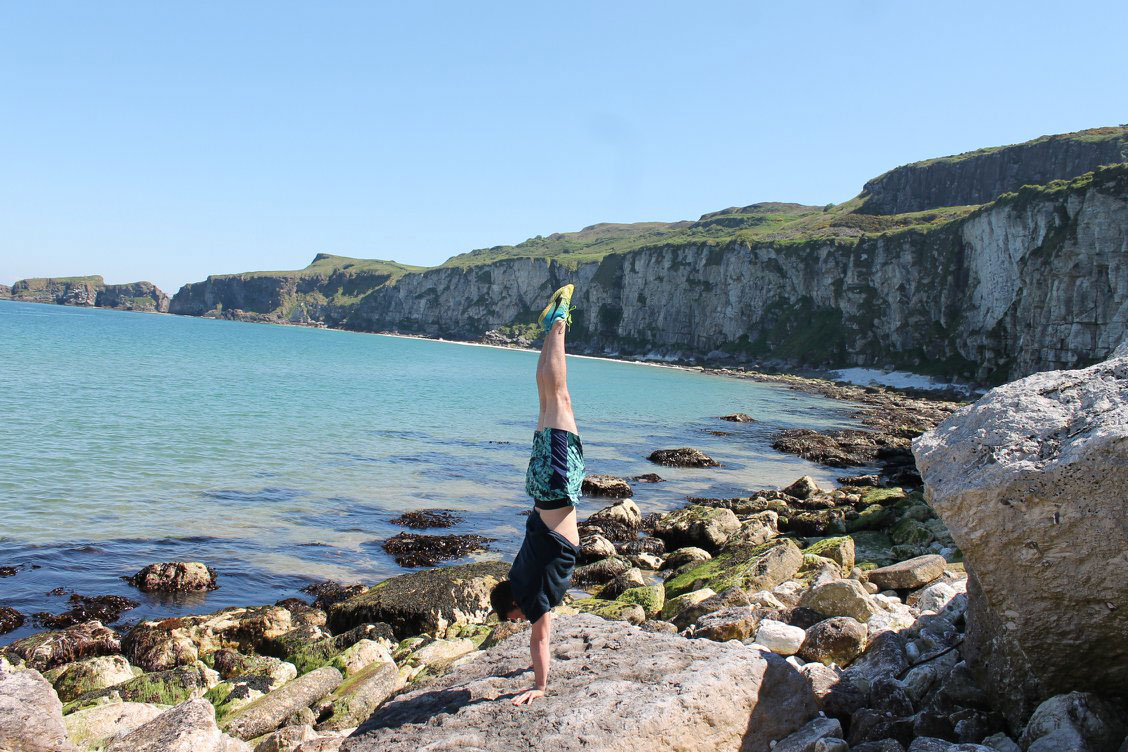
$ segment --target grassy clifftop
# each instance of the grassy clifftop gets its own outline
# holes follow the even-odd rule
[[[353,274],[367,273],[377,275],[388,275],[394,278],[408,272],[421,271],[428,268],[403,264],[394,261],[373,259],[361,259],[322,253],[318,253],[307,267],[297,270],[265,271],[257,271],[229,274],[209,275],[209,279],[221,280],[238,278],[249,279],[271,277],[284,278],[327,277],[337,272],[345,272]]]

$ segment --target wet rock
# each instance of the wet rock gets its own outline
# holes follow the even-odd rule
[[[704,453],[698,450],[690,448],[680,448],[676,449],[663,449],[652,452],[648,458],[651,462],[662,465],[681,467],[719,467],[720,464]]]
[[[647,536],[628,542],[617,544],[616,548],[619,553],[629,556],[635,556],[644,554],[648,554],[658,556],[666,553],[666,546],[663,540],[659,538]]]
[[[823,432],[807,429],[784,429],[773,436],[772,447],[776,450],[795,455],[816,463],[838,468],[857,467],[875,464],[879,449],[892,444],[907,444],[907,441],[882,433],[851,429]]]
[[[617,601],[611,601],[595,598],[576,600],[573,605],[580,613],[593,615],[611,621],[624,621],[633,624],[640,624],[646,620],[647,616],[645,611],[642,607],[635,604]]]
[[[221,649],[209,655],[207,659],[223,680],[239,677],[252,676],[269,676],[274,684],[280,685],[296,677],[296,670],[292,665],[275,657],[259,655],[246,655],[230,649]]]
[[[223,648],[249,653],[259,652],[268,641],[292,630],[294,626],[291,614],[287,609],[275,606],[250,608],[230,608],[211,614],[140,622],[122,640],[122,651],[131,662],[147,671],[158,671],[192,663],[202,657]]]
[[[215,590],[218,586],[216,572],[204,564],[197,562],[166,562],[148,565],[131,577],[124,579],[143,592],[193,592]]]
[[[665,582],[667,598],[708,587],[719,593],[734,586],[749,592],[771,589],[794,576],[802,564],[804,557],[794,542],[788,539],[779,539],[757,546],[740,546],[727,548],[709,561],[683,568]]]
[[[1039,373],[1000,387],[916,440],[914,447],[930,501],[966,557],[978,585],[969,582],[968,628],[964,651],[992,695],[995,705],[1015,727],[1036,703],[1050,695],[1076,690],[1113,694],[1128,686],[1128,650],[1091,649],[1095,646],[1124,645],[1128,594],[1123,575],[1124,552],[1128,549],[1128,472],[1128,348],[1122,347],[1110,359],[1085,369]]]
[[[753,417],[741,412],[737,412],[729,415],[721,416],[720,420],[738,423],[753,423],[758,422]]]
[[[115,633],[96,620],[71,627],[64,630],[40,633],[14,642],[5,648],[5,652],[23,659],[30,667],[43,671],[64,664],[91,657],[121,653],[121,645]]]
[[[384,541],[382,546],[400,566],[411,568],[436,565],[440,562],[465,558],[472,553],[488,550],[488,545],[493,539],[471,534],[445,535],[431,535],[402,532]]]
[[[91,748],[102,749],[168,710],[169,706],[146,703],[121,702],[100,705],[71,713],[62,717],[68,738],[75,744],[83,748]]]
[[[662,539],[670,546],[682,546],[697,547],[711,551],[718,551],[741,527],[740,522],[730,509],[694,505],[665,515],[655,528],[654,535]]]
[[[583,479],[581,490],[584,495],[596,497],[627,498],[633,495],[633,491],[626,480],[614,476],[598,475],[588,475]]]
[[[807,629],[805,639],[798,654],[807,661],[814,661],[828,665],[835,664],[845,667],[864,651],[867,643],[867,631],[864,625],[857,620],[850,617],[835,617],[820,621]]]
[[[34,613],[33,618],[37,624],[48,629],[61,629],[90,621],[97,621],[107,624],[117,621],[122,613],[137,606],[138,602],[121,596],[109,595],[86,597],[75,593],[70,596],[69,601],[71,607],[65,612],[55,615],[45,612]]]
[[[184,703],[161,714],[116,741],[107,748],[106,752],[250,752],[250,746],[222,734],[216,725],[212,706],[206,700],[198,699]]]
[[[617,552],[615,545],[605,537],[599,534],[586,536],[580,540],[580,553],[579,558],[581,562],[589,563],[611,557],[615,556]]]
[[[5,577],[10,577],[15,575],[19,572],[19,567],[13,566],[0,566],[0,578]]]
[[[1119,710],[1092,693],[1073,692],[1052,697],[1040,704],[1030,718],[1019,741],[1022,747],[1029,752],[1111,752],[1117,749],[1127,731],[1124,716]]]
[[[657,473],[653,473],[640,474],[642,475],[633,476],[630,480],[634,482],[647,483],[651,483],[662,482],[663,480]]]
[[[0,672],[0,750],[39,752],[71,752],[74,748],[67,738],[63,722],[62,705],[50,683],[33,669],[8,673]]]
[[[622,499],[609,506],[601,509],[589,516],[587,522],[602,525],[608,523],[615,525],[620,525],[630,530],[636,530],[640,527],[642,520],[641,510],[631,499]]]
[[[536,713],[495,700],[528,687],[528,643],[519,636],[509,639],[478,660],[417,691],[401,695],[382,707],[342,745],[342,752],[411,752],[439,742],[495,750],[519,748],[530,740],[552,739],[553,749],[563,752],[611,747],[628,738],[636,748],[696,748],[701,738],[709,738],[717,748],[736,748],[743,742],[750,749],[767,749],[770,740],[785,737],[814,715],[814,703],[803,679],[780,658],[747,648],[650,632],[582,615],[560,617],[554,625],[554,657],[551,690]],[[632,713],[621,712],[623,697],[631,697]],[[593,725],[592,718],[604,718],[607,722]],[[432,722],[442,712],[442,725]],[[667,686],[678,686],[678,693],[671,693]]]
[[[23,625],[25,618],[23,614],[13,608],[5,606],[0,606],[0,635],[13,631]]]
[[[314,607],[324,610],[328,609],[331,605],[363,592],[368,588],[361,584],[343,585],[332,580],[328,580],[323,582],[311,584],[301,588],[301,592],[314,596]]]
[[[627,559],[617,556],[613,556],[592,563],[576,567],[573,572],[572,582],[577,586],[583,587],[588,585],[605,584],[632,568],[631,564]]]
[[[96,657],[64,665],[47,672],[46,676],[52,683],[61,700],[65,702],[75,699],[85,693],[110,687],[133,679],[140,671],[133,668],[125,658],[119,655]]]
[[[858,687],[834,669],[817,663],[808,663],[800,667],[799,671],[816,697],[816,702],[819,710],[832,717],[847,718],[865,705],[866,697]]]
[[[803,607],[810,608],[827,616],[846,616],[864,623],[880,611],[857,580],[837,580],[814,587],[802,596],[800,603]]]
[[[805,630],[773,619],[764,619],[760,622],[755,639],[756,643],[763,646],[774,653],[785,656],[794,655],[799,649],[805,640]]]
[[[408,527],[414,529],[443,528],[449,528],[464,521],[464,517],[449,510],[439,509],[426,509],[405,512],[389,521],[393,524]]]
[[[645,616],[649,619],[658,616],[665,604],[665,589],[660,585],[652,585],[627,589],[615,598],[618,602],[636,605],[643,609]]]
[[[801,511],[793,512],[785,518],[780,519],[780,529],[805,537],[814,537],[837,536],[847,532],[844,510],[838,509],[824,509],[817,511]]]
[[[669,554],[663,561],[661,568],[663,570],[671,569],[675,570],[685,565],[698,563],[710,560],[713,556],[703,549],[696,547],[684,547],[676,550]]]
[[[613,600],[628,589],[646,586],[646,582],[640,569],[633,567],[618,575],[598,591],[597,597],[605,599]]]
[[[491,561],[411,573],[388,579],[358,595],[332,605],[328,612],[328,623],[334,632],[341,632],[365,623],[386,622],[401,637],[446,629],[452,623],[483,623],[491,611],[489,596],[493,586],[507,577],[510,565],[501,562]]]
[[[264,696],[226,717],[221,724],[225,732],[238,738],[248,740],[275,730],[294,712],[313,703],[327,695],[341,685],[343,678],[338,670],[331,667],[322,667],[297,678],[284,686]]]
[[[804,500],[816,495],[822,491],[813,477],[805,475],[782,489],[782,493],[800,500]]]

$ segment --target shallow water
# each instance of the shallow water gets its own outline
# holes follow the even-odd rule
[[[378,543],[401,530],[389,520],[406,509],[456,509],[466,522],[444,532],[474,532],[497,539],[487,557],[511,557],[519,546],[525,508],[524,471],[536,416],[535,353],[357,333],[0,301],[0,555],[0,565],[20,565],[18,575],[0,579],[0,603],[26,612],[65,610],[65,597],[45,595],[59,585],[85,595],[117,593],[143,601],[124,620],[273,602],[318,579],[372,582],[403,571]],[[788,483],[804,473],[829,481],[837,473],[771,450],[768,437],[781,427],[851,427],[850,405],[772,385],[669,368],[570,357],[569,381],[590,472],[627,476],[657,471],[666,482],[637,485],[635,499],[644,512],[673,508],[692,495],[729,496]],[[143,596],[119,579],[152,562],[177,559],[206,561],[219,572],[221,589],[181,601]],[[719,469],[662,469],[644,459],[656,447],[697,446],[723,464]],[[740,410],[758,418],[755,424],[730,424],[715,417]],[[37,630],[30,624],[0,638],[3,643]],[[580,517],[607,503],[588,498]]]

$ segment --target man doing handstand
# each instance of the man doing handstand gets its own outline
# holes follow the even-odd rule
[[[551,609],[560,603],[568,587],[579,550],[576,508],[584,475],[583,449],[574,417],[566,380],[565,333],[570,321],[570,301],[574,287],[569,284],[556,291],[541,315],[540,323],[547,330],[536,371],[539,400],[539,416],[526,477],[526,491],[534,499],[534,507],[528,516],[524,540],[506,580],[496,586],[491,593],[492,607],[502,621],[526,619],[532,624],[530,646],[535,686],[514,698],[513,703],[518,706],[544,696],[547,684],[550,656]]]

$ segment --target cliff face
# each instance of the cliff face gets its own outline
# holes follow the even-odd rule
[[[106,285],[99,274],[85,277],[47,278],[34,278],[17,281],[10,289],[10,298],[18,301],[69,305],[113,308],[128,310],[168,312],[169,297],[150,282],[138,282],[122,284]]]
[[[1094,129],[1077,133],[1045,137],[1019,145],[981,150],[963,155],[935,159],[898,167],[866,183],[862,195],[866,200],[857,212],[868,214],[898,214],[948,206],[975,205],[991,201],[1003,193],[1016,191],[1025,185],[1042,185],[1058,179],[1068,179],[1093,170],[1099,166],[1128,161],[1128,127]]]
[[[740,364],[892,367],[993,385],[1040,370],[1082,367],[1103,359],[1128,333],[1128,163],[1080,174],[1097,163],[1127,159],[1128,127],[1099,129],[905,166],[869,182],[861,197],[836,207],[766,204],[723,210],[695,222],[601,225],[464,254],[432,269],[319,255],[306,270],[219,276],[183,287],[172,300],[171,312],[471,339],[518,339],[535,333],[534,319],[550,291],[569,281],[579,287],[570,345],[587,352]]]
[[[1128,333],[1128,167],[1107,168],[1069,185],[1006,196],[963,219],[926,232],[910,231],[844,241],[770,245],[669,246],[613,255],[571,270],[549,259],[513,259],[470,268],[441,268],[406,276],[369,294],[341,323],[351,329],[392,330],[456,338],[477,338],[487,330],[531,321],[549,292],[565,282],[577,283],[575,324],[569,342],[592,352],[741,361],[766,359],[816,366],[886,366],[997,383],[1041,370],[1077,367],[1105,358]],[[456,301],[456,317],[444,301]]]
[[[0,300],[9,299],[11,298],[11,287],[9,286],[0,284]]]

